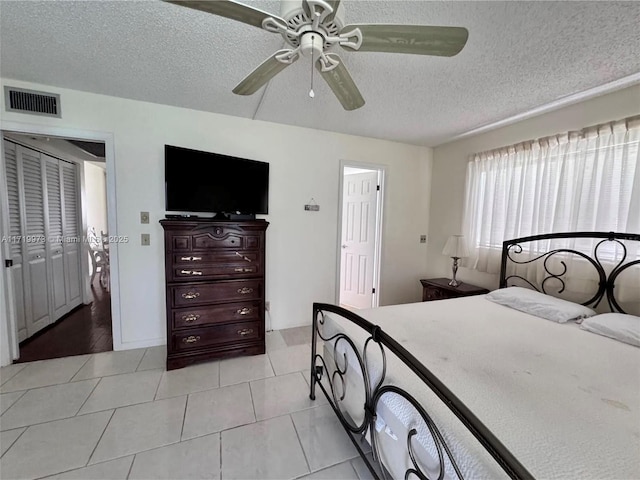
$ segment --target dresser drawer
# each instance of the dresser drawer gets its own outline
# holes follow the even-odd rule
[[[181,286],[173,286],[169,287],[169,294],[172,299],[173,307],[184,307],[196,305],[205,305],[213,303],[223,302],[253,300],[258,300],[262,299],[262,289],[263,287],[261,279],[248,279],[244,280],[221,281],[207,284],[193,284]]]
[[[191,267],[212,264],[224,263],[227,264],[238,264],[238,266],[251,266],[252,264],[261,263],[259,252],[239,250],[235,251],[222,250],[220,251],[210,251],[201,253],[179,254],[174,254],[172,257],[174,267]]]
[[[262,306],[262,302],[257,301],[251,302],[241,302],[217,305],[198,308],[191,308],[173,309],[172,314],[173,328],[187,328],[195,326],[229,322],[234,321],[243,321],[256,320],[260,319]]]
[[[180,282],[190,281],[213,280],[225,278],[256,276],[264,276],[264,267],[262,262],[260,256],[254,253],[224,252],[219,252],[218,254],[186,255],[177,255],[173,256],[180,261],[175,263],[169,272],[170,280]]]
[[[233,343],[253,341],[261,339],[260,321],[256,320],[255,321],[245,322],[201,328],[194,328],[174,333],[171,340],[173,349],[175,351],[193,350],[205,347],[229,343]]]

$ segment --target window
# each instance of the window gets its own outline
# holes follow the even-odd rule
[[[533,141],[474,155],[469,163],[467,171],[465,209],[463,231],[469,240],[471,255],[465,266],[490,273],[498,273],[500,265],[500,254],[503,240],[544,233],[590,231],[640,232],[640,116],[621,121]]]

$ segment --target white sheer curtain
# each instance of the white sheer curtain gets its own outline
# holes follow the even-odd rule
[[[501,248],[503,240],[544,233],[582,231],[613,231],[640,234],[640,116],[632,118],[586,129],[580,132],[571,132],[474,155],[468,164],[463,232],[469,240],[471,253],[464,265],[484,272],[499,273]],[[640,255],[637,249],[629,255]],[[549,245],[540,247],[543,252]]]

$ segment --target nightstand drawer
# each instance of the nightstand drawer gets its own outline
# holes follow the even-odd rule
[[[423,288],[423,292],[422,301],[429,301],[446,299],[485,294],[490,292],[487,289],[463,282],[460,282],[458,286],[453,286],[449,285],[450,280],[446,278],[436,278],[432,279],[424,279],[420,280]]]
[[[431,287],[423,287],[423,301],[427,301],[438,300],[448,298],[452,298],[445,295],[447,294],[442,290],[437,288]]]

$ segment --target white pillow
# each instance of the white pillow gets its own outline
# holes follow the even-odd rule
[[[583,321],[580,328],[594,333],[612,338],[628,344],[640,347],[640,317],[628,314],[614,313],[601,314]]]
[[[578,319],[593,316],[596,312],[585,306],[544,294],[534,290],[520,287],[510,287],[497,290],[487,294],[485,298],[496,303],[527,313],[559,323],[564,323],[570,320]]]

